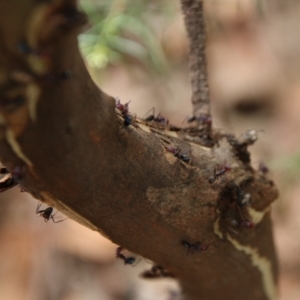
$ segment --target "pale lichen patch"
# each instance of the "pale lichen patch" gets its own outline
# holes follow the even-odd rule
[[[214,233],[221,239],[225,238],[224,237],[223,234],[220,229],[220,218],[219,216],[213,224]]]
[[[149,133],[151,132],[150,127],[139,122],[138,124],[141,129],[146,132],[150,132]]]
[[[29,119],[29,114],[27,106],[23,106],[16,110],[12,113],[6,115],[6,120],[8,125],[10,129],[13,133],[15,137],[15,138],[22,134],[24,131],[28,123]]]
[[[271,209],[269,205],[265,210],[261,211],[255,210],[254,208],[250,207],[248,208],[248,212],[251,217],[252,221],[256,224],[260,223],[263,219],[267,212],[268,213]]]
[[[27,60],[27,61],[29,65],[32,70],[33,71],[38,74],[44,74],[46,73],[48,68],[44,60],[40,57],[33,54],[34,55],[28,55]]]
[[[188,166],[184,163],[180,161],[178,161],[182,166],[182,168],[180,168],[180,178],[183,182],[184,181],[188,180],[189,176],[190,176]]]
[[[258,249],[253,248],[249,246],[240,244],[237,240],[233,239],[229,234],[227,234],[227,238],[230,243],[239,251],[243,252],[251,258],[252,265],[258,269],[261,274],[262,278],[262,282],[263,288],[267,297],[269,300],[273,300],[277,299],[277,294],[275,280],[273,275],[272,264],[270,260],[265,257],[261,256],[258,251]]]
[[[167,160],[170,164],[174,164],[179,162],[179,159],[178,158],[174,156],[174,154],[169,152],[165,150],[165,156]]]
[[[9,127],[6,131],[6,139],[8,143],[11,147],[15,154],[22,160],[30,167],[34,166],[33,165],[33,164],[27,156],[23,153],[21,148],[15,137],[14,133]]]
[[[170,136],[168,137],[178,138],[178,136],[177,132],[173,131],[165,131],[165,135]]]
[[[39,34],[42,29],[41,25],[45,22],[45,18],[50,5],[47,4],[44,4],[37,6],[34,10],[30,18],[30,22],[27,29],[27,41],[29,45],[33,48],[37,48],[38,46],[38,41],[40,37]]]
[[[29,17],[30,22],[27,28],[27,39],[26,41],[31,48],[35,49],[39,48],[39,44],[41,37],[42,31],[45,29],[46,23],[47,14],[51,6],[47,4],[43,4],[36,7],[33,12],[30,18]],[[41,75],[46,73],[48,69],[47,62],[47,58],[43,55],[38,55],[35,53],[31,53],[27,55],[27,60],[28,64],[33,71],[37,74]]]
[[[37,85],[32,83],[33,84],[29,84],[26,89],[26,98],[27,96],[29,114],[32,121],[33,122],[35,122],[37,119],[37,103],[39,99],[40,94],[40,90],[38,86]]]

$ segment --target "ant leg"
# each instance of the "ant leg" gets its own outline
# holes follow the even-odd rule
[[[188,120],[189,116],[188,114],[183,120],[181,123],[181,127],[184,123],[184,122]]]
[[[70,218],[61,219],[63,220],[55,221],[55,220],[53,215],[52,214],[50,218],[52,219],[53,223],[59,223],[64,221]],[[47,219],[46,223],[48,221]]]
[[[132,268],[133,267],[136,266],[141,260],[142,258],[137,259],[139,260],[134,260],[136,261],[132,264],[130,264]]]
[[[152,121],[153,119],[154,117],[155,119],[155,108],[153,107],[144,115],[143,119],[147,121]],[[152,115],[149,115],[149,114],[152,110]]]
[[[165,117],[164,124],[165,130],[168,130],[169,128],[169,122]]]
[[[181,152],[181,148],[177,148],[174,153],[174,156],[178,158],[180,161],[180,157],[179,157]]]
[[[38,217],[43,217],[43,213],[47,210],[40,210],[35,213],[38,214],[37,218]]]
[[[41,200],[40,202],[39,200],[36,208],[36,214],[37,214],[42,212],[44,212],[39,210],[42,204]]]
[[[58,212],[59,211],[55,212],[53,215],[52,213],[53,218]]]
[[[246,221],[245,218],[240,210],[240,209],[237,205],[236,208],[242,220],[242,221]]]
[[[69,218],[67,218],[57,221],[55,220],[54,215],[51,215],[50,218],[52,219],[53,223],[57,223],[62,222],[67,219]],[[56,213],[57,213],[57,212],[56,211]]]

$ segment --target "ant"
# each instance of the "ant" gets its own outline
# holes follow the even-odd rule
[[[250,193],[245,193],[241,192],[240,194],[239,192],[238,199],[238,205],[243,208],[248,207],[251,203],[251,199],[252,197]]]
[[[192,254],[196,252],[202,251],[206,251],[208,249],[209,245],[200,245],[202,244],[201,242],[197,242],[193,244],[190,243],[184,240],[182,240],[181,243],[182,246],[186,248],[187,248],[187,256],[189,253],[193,253]]]
[[[176,157],[187,163],[189,163],[191,160],[191,158],[187,155],[181,152],[181,149],[177,147],[170,147],[166,146],[165,149],[169,152],[170,152]]]
[[[247,220],[243,220],[240,222],[240,226],[243,227],[251,229],[254,228],[255,224],[254,222]]]
[[[173,273],[165,269],[161,266],[157,265],[153,265],[151,269],[149,270],[147,270],[140,274],[141,277],[146,278],[153,278],[170,277],[175,277]]]
[[[231,167],[229,165],[225,164],[224,166],[216,165],[214,169],[214,174],[210,177],[208,181],[212,184],[213,183],[219,178],[220,178],[227,172],[231,170]]]
[[[128,114],[129,111],[128,110],[130,101],[124,104],[121,104],[120,99],[116,98],[115,101],[115,107],[120,110],[122,114]]]
[[[235,227],[244,227],[250,229],[254,228],[255,225],[254,222],[244,219],[239,221],[235,219],[232,219],[230,222],[231,225]]]
[[[237,226],[242,227],[244,227],[250,229],[254,228],[255,224],[255,223],[245,218],[241,211],[239,207],[237,205],[237,210],[240,216],[240,220],[239,221],[235,220],[233,220],[237,222]]]
[[[124,126],[126,126],[126,127],[132,124],[132,118],[130,114],[129,113],[129,105],[130,101],[124,104],[121,104],[120,100],[116,98],[115,101],[115,106],[121,113],[124,119]]]
[[[264,163],[260,161],[259,164],[259,171],[265,175],[268,173],[269,173],[269,169]]]
[[[201,114],[201,115],[197,117],[194,115],[193,115],[187,119],[188,124],[189,123],[193,123],[192,122],[196,121],[203,125],[211,126],[212,122],[212,119],[210,115],[205,114]]]
[[[230,224],[235,227],[243,227],[251,229],[255,226],[254,222],[253,222],[247,218],[246,218],[242,212],[242,210],[249,206],[251,203],[251,194],[244,191],[236,184],[235,183],[232,187],[233,195],[233,202],[227,206],[232,208],[235,210],[235,216],[234,218],[230,218]]]
[[[238,187],[237,197],[235,201],[235,209],[238,214],[234,220],[233,218],[230,222],[232,226],[237,227],[243,227],[251,229],[255,226],[254,222],[253,222],[247,218],[246,218],[242,212],[243,209],[247,207],[251,204],[251,195],[250,193],[246,193],[243,191]]]
[[[127,257],[121,252],[125,249],[121,246],[116,249],[116,257],[121,259],[123,260],[125,265],[132,265],[136,263],[136,258],[132,256]]]
[[[235,200],[236,204],[241,208],[245,208],[249,206],[251,203],[251,198],[252,198],[251,194],[246,192],[241,189],[239,185],[235,184],[233,184],[232,189],[233,189],[233,193]]]
[[[36,214],[38,214],[42,217],[43,217],[45,222],[48,222],[51,218],[54,223],[58,223],[63,221],[69,218],[66,218],[62,220],[56,221],[54,217],[56,215],[58,211],[54,214],[52,214],[53,211],[53,207],[47,207],[46,209],[40,210],[41,204],[42,206],[42,202],[39,201],[36,210]]]
[[[149,122],[153,121],[154,122],[159,123],[157,124],[162,124],[166,127],[168,126],[169,122],[169,120],[161,115],[161,113],[158,113],[156,117],[155,116],[155,109],[153,106],[153,108],[149,110],[146,114],[147,115],[152,109],[152,114],[148,116],[148,117],[144,119],[144,121]]]

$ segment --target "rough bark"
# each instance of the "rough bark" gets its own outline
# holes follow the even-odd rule
[[[270,206],[278,194],[273,183],[261,172],[256,172],[251,168],[247,147],[256,140],[256,132],[249,132],[238,139],[230,135],[214,132],[209,138],[200,130],[166,131],[153,121],[148,124],[138,119],[128,126],[124,126],[124,115],[115,106],[115,100],[101,91],[90,78],[78,49],[76,37],[86,18],[83,14],[77,11],[75,1],[1,1],[0,8],[1,13],[0,26],[1,41],[0,56],[0,105],[1,137],[0,148],[1,160],[20,184],[35,197],[60,210],[73,219],[108,237],[114,242],[149,259],[173,272],[180,281],[185,299],[276,299],[277,266],[272,236],[270,216]],[[223,167],[225,163],[231,168],[220,178],[212,179],[217,164]],[[251,195],[251,201],[242,204],[245,194]],[[169,147],[180,148],[175,157]],[[182,241],[194,247],[188,249],[182,245]]]

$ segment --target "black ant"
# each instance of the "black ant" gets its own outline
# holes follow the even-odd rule
[[[259,171],[265,175],[268,173],[269,173],[269,169],[264,163],[260,161],[259,164]]]
[[[115,99],[115,106],[121,113],[124,119],[124,126],[128,126],[132,124],[132,118],[130,114],[129,113],[129,105],[130,101],[122,105],[119,99]]]
[[[212,122],[212,119],[210,115],[205,114],[201,114],[201,115],[197,117],[194,115],[193,115],[187,119],[188,124],[189,123],[193,123],[192,122],[196,121],[201,124],[204,125],[211,126]]]
[[[54,214],[52,214],[53,210],[53,207],[47,207],[46,209],[40,210],[40,208],[42,204],[42,202],[38,202],[38,204],[36,210],[36,214],[38,214],[42,217],[43,217],[45,222],[48,222],[51,218],[54,223],[58,223],[63,221],[69,218],[66,218],[62,220],[56,221],[54,217],[57,213],[58,211]]]
[[[254,228],[255,224],[254,222],[247,220],[243,220],[240,222],[240,226],[243,227],[250,229]]]
[[[239,221],[235,220],[237,223],[239,227],[244,227],[250,229],[254,228],[255,224],[255,223],[245,218],[241,211],[239,207],[238,206],[236,207],[238,212],[240,216],[240,220]]]
[[[125,265],[132,265],[136,263],[136,258],[132,256],[130,256],[126,257],[122,252],[124,249],[125,248],[121,247],[121,246],[116,249],[116,257],[121,259],[123,260]]]
[[[224,166],[216,165],[214,169],[214,174],[210,177],[208,181],[212,184],[213,183],[219,178],[220,178],[227,172],[231,170],[231,167],[230,166],[225,164]]]
[[[255,225],[254,222],[244,219],[243,219],[239,221],[235,219],[232,219],[230,222],[231,225],[235,227],[244,227],[249,229],[253,229]]]
[[[169,152],[170,152],[176,157],[187,163],[189,163],[191,160],[191,158],[187,155],[181,152],[181,149],[177,147],[172,147],[166,146],[165,149]]]
[[[181,243],[182,246],[186,248],[187,248],[187,256],[189,253],[193,253],[192,254],[196,252],[205,251],[208,249],[209,245],[202,245],[202,243],[201,242],[197,242],[193,244],[190,243],[184,240],[182,240]]]
[[[165,269],[161,266],[157,265],[155,265],[149,270],[147,270],[140,274],[141,277],[149,279],[150,278],[154,278],[171,277],[175,277],[173,273]]]
[[[124,118],[124,126],[128,126],[131,125],[132,121],[132,119],[130,115],[125,115]]]
[[[239,185],[235,184],[234,183],[232,187],[233,191],[235,200],[237,205],[242,208],[248,207],[251,203],[251,198],[252,198],[251,194],[246,192],[241,189]]]
[[[145,118],[144,121],[149,122],[153,121],[154,122],[155,122],[159,124],[163,124],[166,128],[168,126],[169,122],[169,120],[167,118],[163,117],[161,113],[158,113],[156,117],[155,116],[155,109],[154,107],[145,114],[147,115],[152,109],[152,114]]]
[[[235,216],[234,218],[230,218],[230,224],[235,227],[243,227],[251,229],[255,226],[254,222],[246,218],[242,212],[242,210],[249,206],[251,203],[251,194],[244,191],[236,184],[235,184],[230,188],[232,188],[233,194],[233,201],[229,204],[226,206],[230,209],[231,208],[235,210]]]
[[[115,100],[115,107],[120,110],[123,115],[123,113],[126,114],[130,111],[128,111],[130,101],[124,104],[123,105],[117,97]]]

